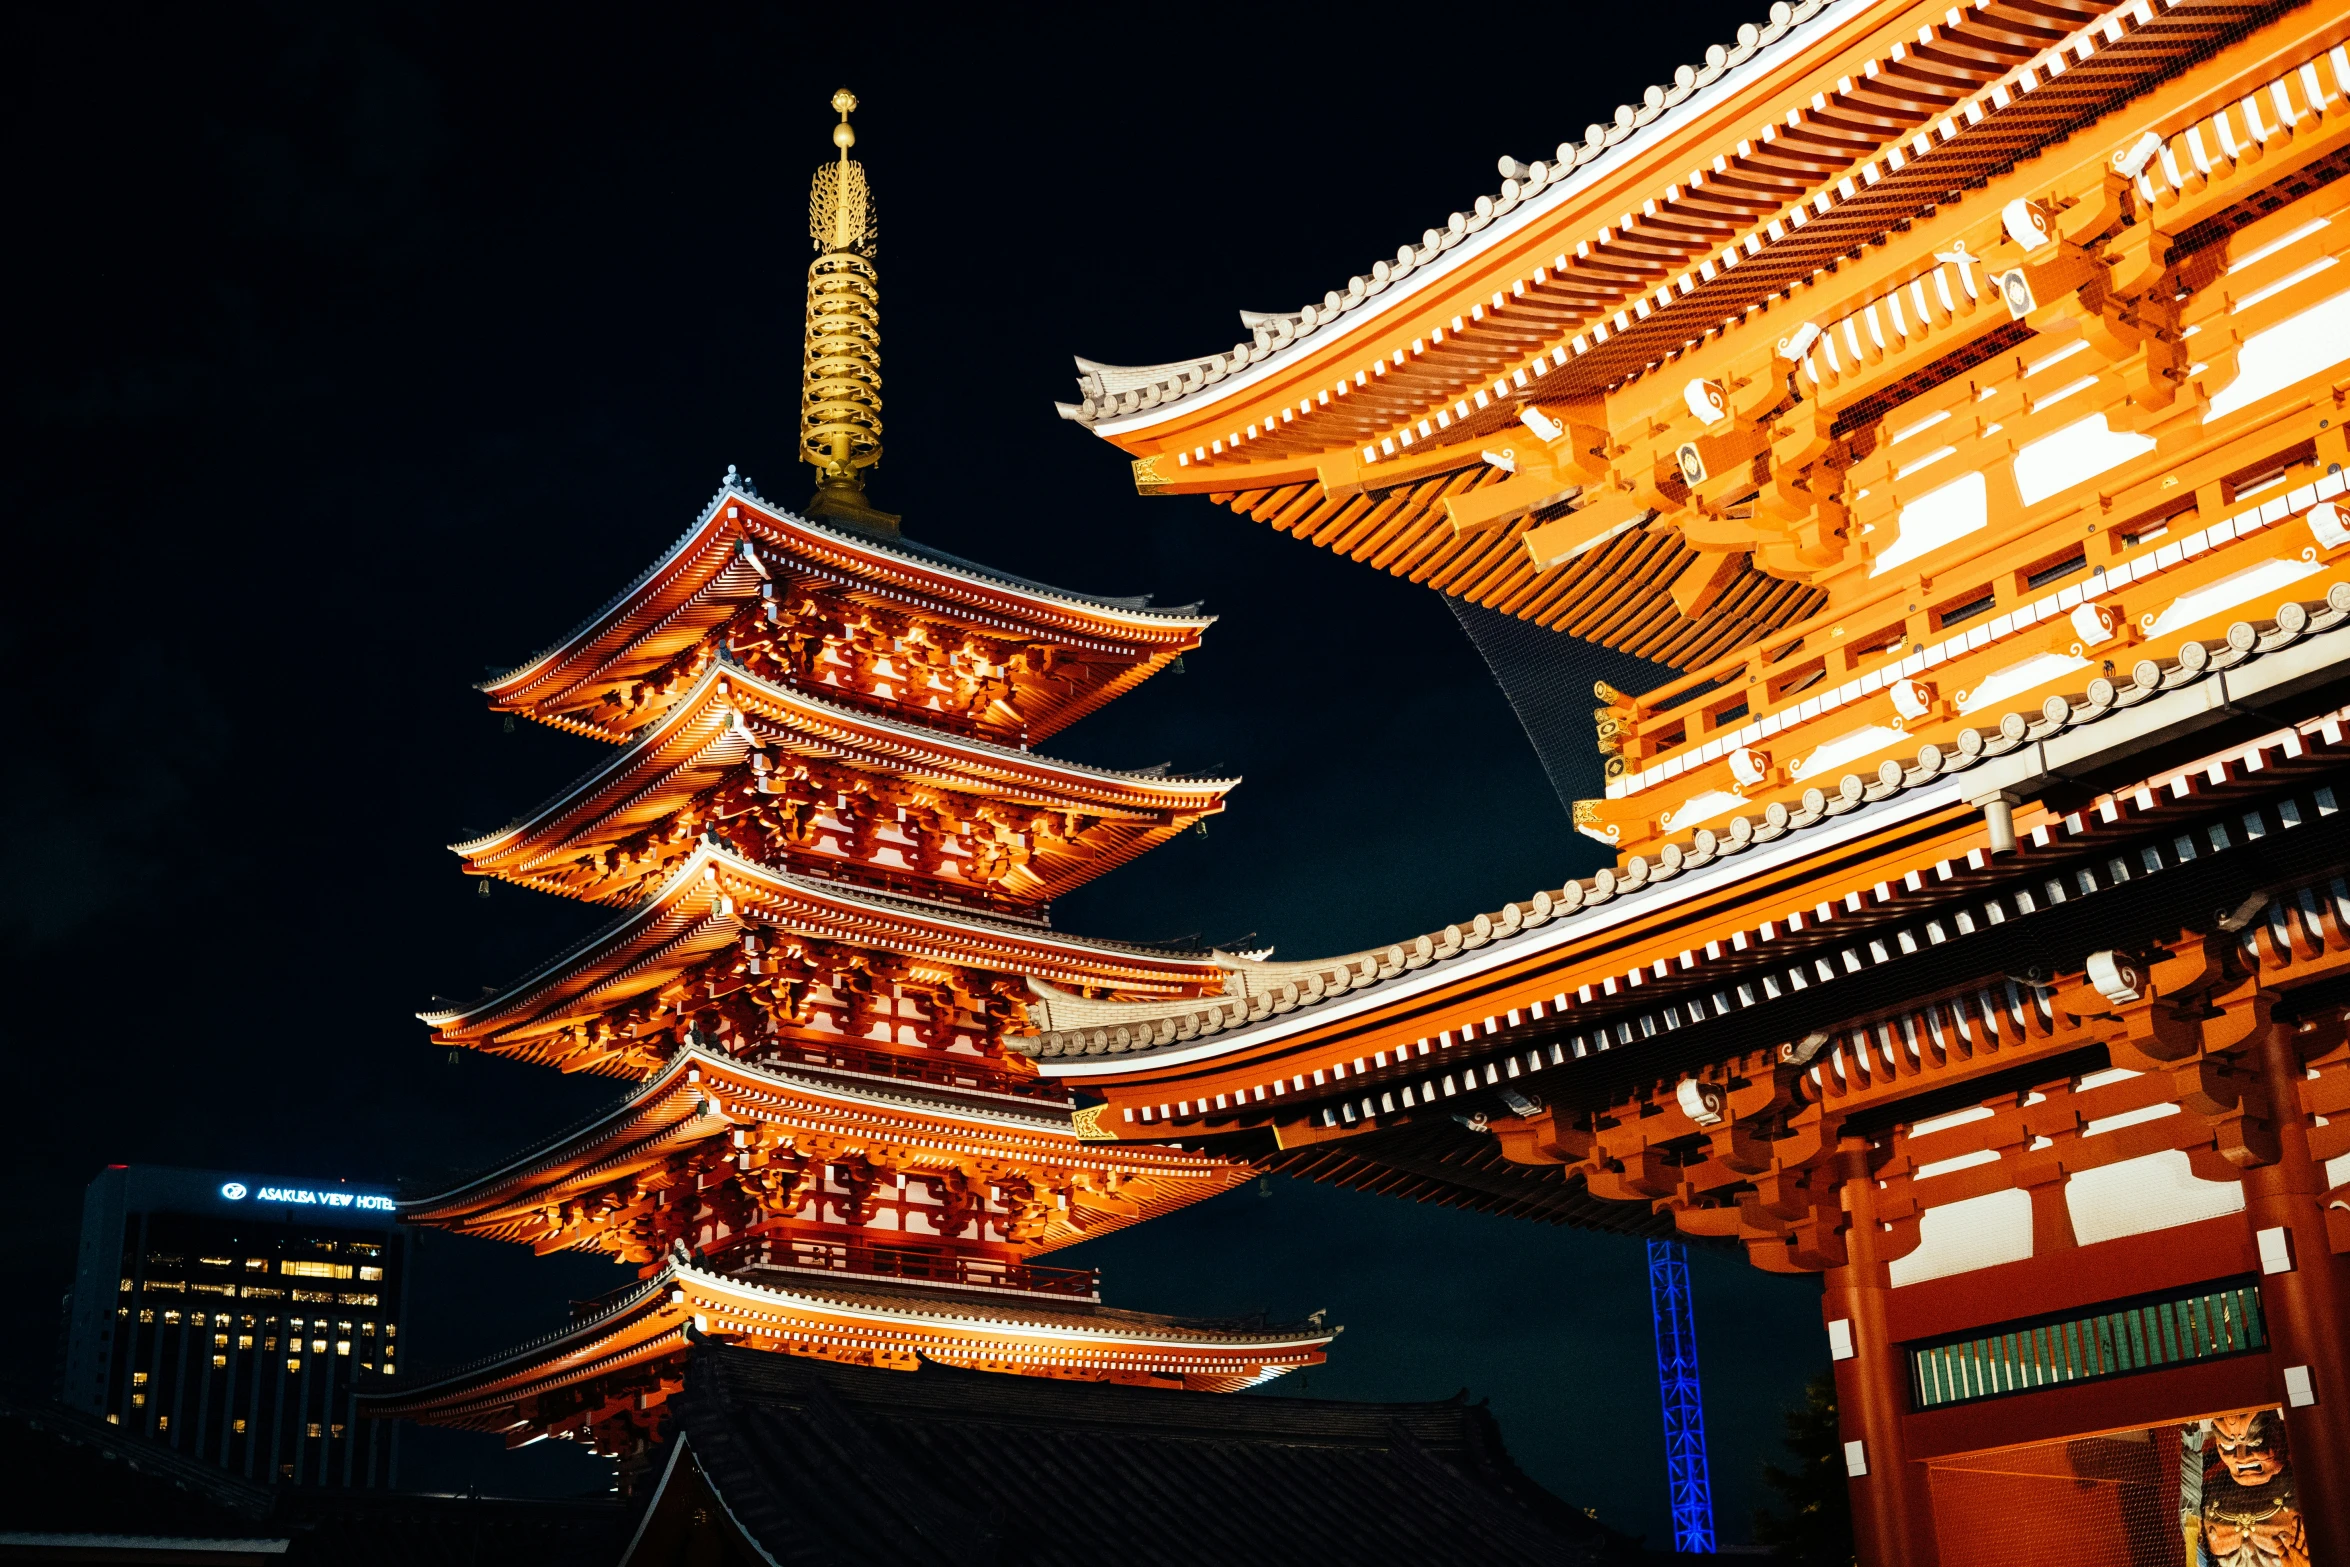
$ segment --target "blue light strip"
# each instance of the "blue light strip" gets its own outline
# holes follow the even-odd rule
[[[1648,1240],[1646,1246],[1666,1444],[1670,1500],[1675,1550],[1686,1553],[1711,1553],[1716,1549],[1703,1423],[1696,1334],[1685,1247],[1678,1240]]]

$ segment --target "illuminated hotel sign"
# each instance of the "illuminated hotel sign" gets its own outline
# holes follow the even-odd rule
[[[276,1185],[263,1185],[254,1190],[243,1181],[231,1180],[219,1186],[219,1196],[233,1202],[250,1198],[263,1203],[304,1205],[387,1213],[395,1211],[395,1201],[387,1195]]]

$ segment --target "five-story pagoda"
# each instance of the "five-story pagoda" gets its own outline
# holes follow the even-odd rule
[[[921,1358],[1027,1374],[1228,1390],[1319,1361],[1333,1329],[1173,1319],[1102,1307],[1091,1273],[1033,1265],[1036,1255],[1225,1190],[1248,1172],[1193,1152],[1116,1141],[1005,1041],[1034,1030],[1029,1008],[1220,995],[1244,959],[1071,936],[1051,928],[1048,900],[1215,813],[1234,781],[1112,771],[1049,759],[1029,749],[1198,645],[1207,616],[1048,588],[914,543],[866,499],[862,474],[881,456],[875,221],[842,91],[837,158],[813,180],[801,447],[819,482],[804,517],[767,502],[734,471],[684,536],[600,611],[549,650],[485,685],[494,708],[608,742],[612,757],[503,832],[455,846],[471,873],[612,906],[613,922],[499,992],[423,1014],[440,1042],[634,1083],[610,1112],[459,1186],[405,1203],[409,1221],[635,1264],[639,1280],[550,1336],[377,1403],[377,1412],[531,1439],[561,1435],[623,1457],[653,1441],[695,1338],[863,1364],[910,1368]]]

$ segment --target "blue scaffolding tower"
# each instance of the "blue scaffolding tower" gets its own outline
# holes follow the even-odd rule
[[[1648,1240],[1647,1255],[1664,1424],[1675,1550],[1686,1553],[1711,1553],[1716,1549],[1704,1433],[1695,1324],[1685,1246],[1676,1240]]]

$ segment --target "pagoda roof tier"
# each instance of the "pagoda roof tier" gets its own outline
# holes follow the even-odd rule
[[[695,1337],[750,1348],[911,1371],[922,1358],[969,1368],[1099,1380],[1180,1379],[1182,1385],[1208,1391],[1235,1390],[1323,1360],[1335,1327],[1189,1319],[1119,1310],[1088,1302],[1013,1299],[997,1291],[943,1286],[821,1285],[787,1275],[768,1280],[731,1277],[676,1259],[588,1319],[413,1387],[370,1397],[369,1414],[506,1435],[517,1443],[571,1428],[613,1389],[656,1404],[670,1392],[684,1352]]]
[[[1251,1178],[1245,1167],[1178,1149],[1090,1137],[1073,1108],[1024,1097],[911,1083],[829,1068],[746,1063],[700,1046],[688,1046],[608,1111],[450,1190],[402,1201],[402,1219],[551,1251],[615,1249],[618,1227],[655,1193],[678,1185],[753,1146],[759,1155],[779,1144],[816,1157],[858,1157],[907,1173],[962,1172],[980,1181],[1015,1177],[1068,1196],[1025,1252],[1048,1251],[1174,1210]],[[564,1215],[566,1204],[593,1207],[615,1192],[609,1213]],[[922,1238],[878,1231],[868,1238],[878,1244]]]
[[[1016,920],[771,869],[705,843],[682,861],[658,891],[597,932],[521,979],[470,1005],[436,1008],[419,1014],[441,1041],[551,1065],[557,1036],[664,986],[690,967],[765,927],[960,968],[1037,976],[1063,985],[1144,994],[1194,994],[1221,987],[1225,972],[1210,955],[1059,934],[1042,923]],[[612,1075],[638,1075],[614,1056],[588,1068]]]
[[[1020,669],[991,665],[985,676],[1017,696],[1017,710],[989,704],[959,715],[942,709],[940,694],[907,671],[895,671],[880,686],[834,658],[824,666],[845,699],[1021,741],[1045,738],[1116,697],[1198,643],[1211,618],[1187,607],[1154,609],[1144,600],[1079,595],[992,570],[901,538],[884,539],[800,518],[729,481],[673,546],[598,612],[548,649],[482,685],[495,707],[606,740],[620,740],[659,717],[718,651],[710,645],[730,622],[772,600],[777,622],[790,631],[794,599],[811,593],[863,613],[905,617],[933,628],[928,641],[945,657],[971,638],[1019,657],[1041,649],[1050,667]],[[885,660],[905,650],[883,633],[866,633],[860,657]],[[809,627],[810,645],[826,640],[825,628]],[[835,626],[832,640],[857,639]]]
[[[1130,453],[1143,494],[1203,493],[1279,530],[1475,603],[1661,663],[1688,669],[1811,616],[1867,559],[1823,472],[1800,477],[1828,445],[1864,436],[1898,397],[1841,399],[1804,384],[1791,414],[1781,404],[1700,414],[1684,384],[1775,392],[1788,384],[1774,348],[1917,280],[1919,224],[1964,210],[1999,228],[1998,202],[1976,214],[1967,194],[2072,137],[2097,162],[2147,129],[2119,108],[2164,83],[2198,95],[2242,38],[2291,9],[2281,4],[2067,0],[1861,6],[1805,0],[1620,110],[1614,124],[1531,165],[1504,158],[1502,189],[1321,299],[1289,312],[1244,316],[1252,337],[1232,350],[1145,368],[1079,363],[1083,401],[1062,411]],[[1683,480],[1668,471],[1688,442],[1713,451]],[[1738,510],[1748,474],[1764,485],[1762,511]]]
[[[1024,833],[1008,812],[1001,825],[1019,836],[1025,857],[994,881],[910,870],[904,853],[887,844],[858,860],[812,847],[794,859],[945,897],[1034,904],[1050,899],[1146,851],[1216,810],[1238,780],[1117,771],[1073,763],[852,708],[722,662],[707,670],[666,713],[630,738],[628,746],[511,827],[452,846],[472,873],[605,903],[632,902],[690,851],[711,819],[756,808],[761,761],[776,778],[786,756],[854,770],[877,790],[897,791],[901,778],[939,801],[940,816],[993,804],[1087,820],[1074,834]],[[700,804],[732,784],[739,792],[711,808]],[[984,834],[994,825],[968,823]]]
[[[1599,876],[1330,969],[1317,983],[1280,986],[1244,1007],[1137,1005],[1123,1025],[1102,1021],[1020,1042],[1045,1072],[1107,1096],[1099,1124],[1121,1136],[1164,1138],[1351,1183],[1417,1182],[1448,1200],[1495,1206],[1544,1198],[1533,1166],[1504,1193],[1447,1169],[1492,1146],[1457,1123],[1530,1114],[1527,1105],[1587,1109],[1636,1082],[1653,1083],[1747,1049],[1776,1050],[1797,1066],[1832,1053],[1834,1034],[1872,1024],[1923,1031],[1938,996],[1946,1013],[2013,1014],[2020,1028],[2040,1003],[2020,980],[2080,939],[2127,944],[2132,920],[2157,925],[2183,907],[2253,908],[2271,886],[2350,868],[2350,836],[2338,794],[2350,772],[2350,708],[2259,729],[2311,706],[2310,692],[2342,679],[2340,637],[2316,637],[2170,691],[2103,721],[2056,727],[1942,775],[1837,795],[1842,808],[1723,836],[1713,853]],[[1994,854],[1979,801],[2013,799],[2017,850]],[[2195,872],[2118,895],[2115,888],[2189,864]]]

